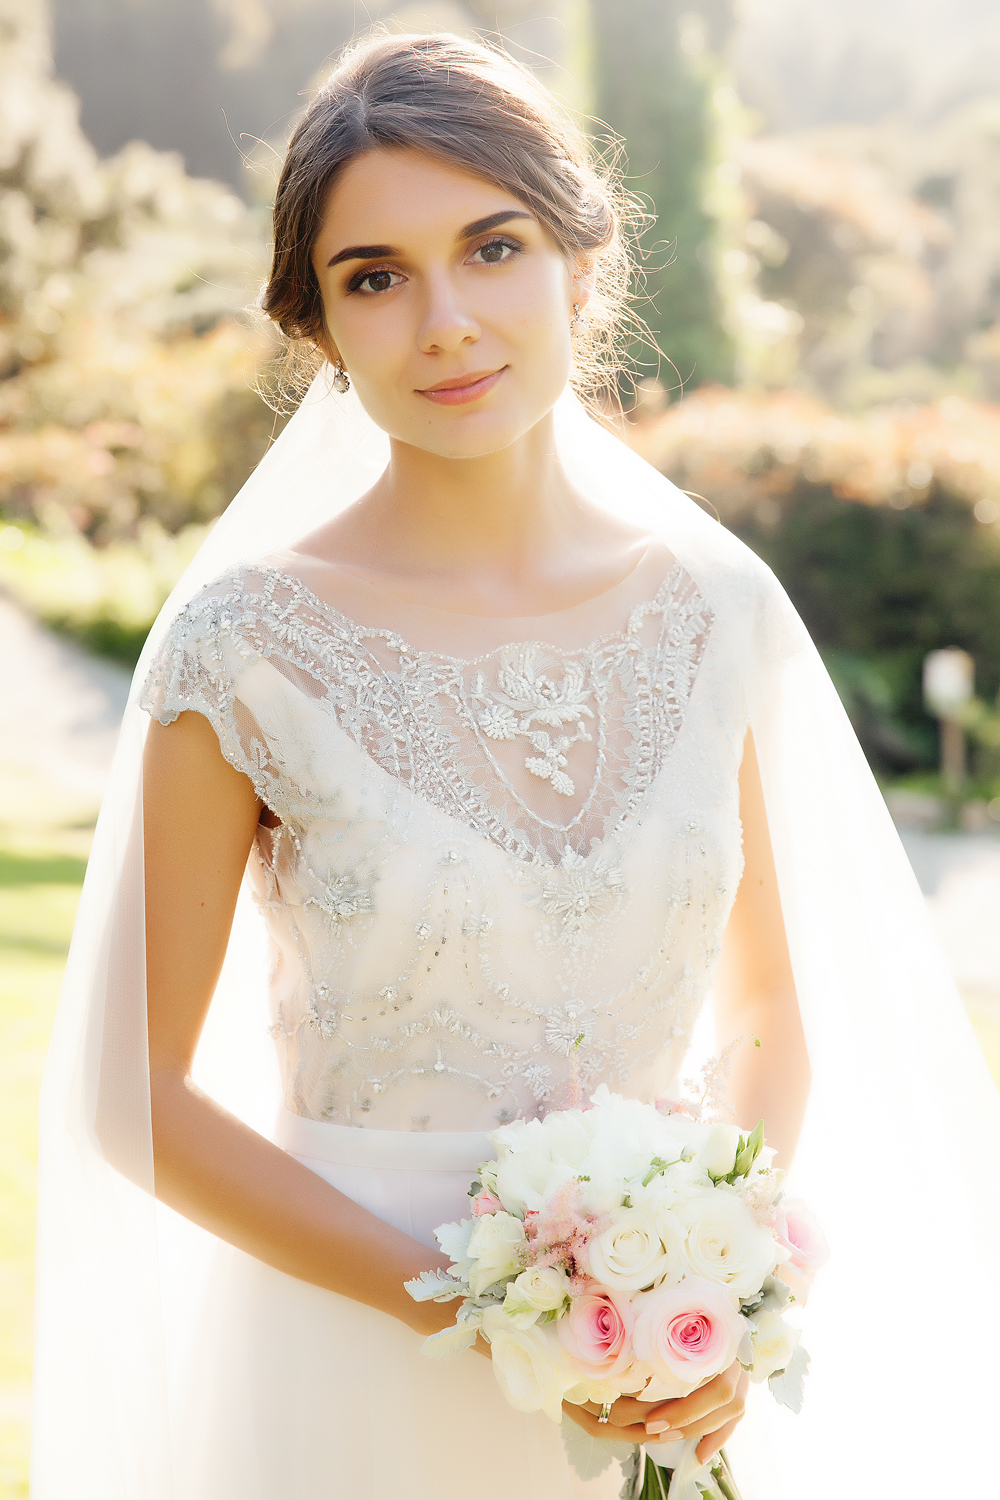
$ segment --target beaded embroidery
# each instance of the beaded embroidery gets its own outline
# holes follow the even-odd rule
[[[419,1128],[483,1128],[425,1112],[442,1087],[491,1100],[492,1121],[542,1111],[603,1079],[620,1087],[690,1033],[736,882],[719,878],[738,861],[738,830],[706,860],[703,830],[684,828],[665,873],[639,892],[631,852],[652,790],[681,731],[711,626],[711,615],[686,570],[674,564],[655,596],[633,609],[624,628],[576,651],[536,641],[507,644],[471,662],[416,649],[392,630],[359,626],[281,570],[257,565],[235,569],[202,591],[172,624],[145,685],[142,704],[164,723],[191,707],[210,717],[226,757],[248,776],[281,823],[257,834],[256,898],[278,951],[271,990],[288,1107],[315,1118],[366,1124],[402,1086],[420,1094]],[[659,917],[631,934],[634,951],[619,950],[636,899],[648,905],[660,880]],[[347,770],[323,724],[331,722],[368,757]],[[260,662],[280,673],[291,708],[272,687],[246,688]],[[414,872],[405,894],[393,887],[394,871],[405,858]],[[734,814],[732,776],[722,797],[730,829]],[[692,880],[690,846],[706,868]]]

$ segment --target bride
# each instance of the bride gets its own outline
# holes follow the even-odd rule
[[[748,1380],[738,1364],[683,1400],[565,1409],[594,1439],[663,1444],[692,1437],[703,1462],[732,1440],[734,1473],[746,1496],[935,1494],[988,1409],[985,1329],[995,1326],[996,1098],[932,943],[898,842],[819,662],[781,591],[759,561],[589,418],[566,386],[591,399],[609,374],[627,274],[617,184],[594,171],[583,139],[531,77],[501,54],[450,36],[371,39],[347,53],[293,134],[275,202],[275,254],[262,305],[290,341],[318,352],[320,370],[298,411],[166,605],[139,671],[84,896],[43,1098],[35,1496],[172,1500],[464,1499],[611,1500],[622,1486],[617,1465],[588,1481],[573,1472],[558,1426],[508,1407],[492,1375],[488,1346],[449,1365],[421,1357],[421,1338],[452,1321],[454,1306],[413,1303],[402,1283],[444,1262],[431,1231],[467,1210],[467,1185],[498,1124],[560,1108],[600,1084],[649,1101],[677,1094],[695,1024],[710,992],[717,1048],[753,1033],[734,1053],[727,1096],[741,1124],[762,1118],[782,1164],[793,1169],[825,1220],[836,1255],[805,1315],[815,1367],[802,1419],[745,1414]],[[972,1308],[948,1325],[946,1359],[932,1328],[954,1264]],[[278,1099],[253,1050],[266,1024],[279,1063]]]

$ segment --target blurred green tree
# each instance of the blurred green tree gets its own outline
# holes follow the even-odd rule
[[[660,378],[670,388],[678,377],[685,386],[732,379],[735,350],[724,325],[724,309],[716,274],[718,222],[706,200],[719,162],[718,115],[713,99],[722,82],[718,59],[733,23],[732,0],[601,0],[590,0],[592,110],[626,145],[630,189],[651,200],[657,223],[642,236],[644,262],[638,287],[639,309],[663,355],[676,367],[677,377],[666,366]],[[648,374],[656,355],[639,344],[630,351],[640,374]]]

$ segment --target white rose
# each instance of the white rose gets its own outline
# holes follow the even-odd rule
[[[524,1229],[521,1221],[508,1213],[498,1213],[478,1219],[469,1240],[467,1254],[473,1263],[468,1274],[469,1285],[473,1296],[479,1296],[488,1288],[517,1270],[517,1253],[524,1240]]]
[[[517,1328],[528,1328],[536,1322],[541,1313],[560,1309],[569,1297],[570,1284],[568,1276],[561,1269],[551,1268],[531,1268],[521,1273],[508,1287],[503,1307],[505,1312]]]
[[[494,1375],[507,1401],[514,1409],[525,1412],[542,1411],[554,1422],[562,1421],[562,1402],[564,1391],[573,1380],[564,1367],[553,1337],[542,1328],[515,1329],[499,1305],[485,1309],[482,1330],[490,1342]]]
[[[590,1240],[586,1249],[591,1274],[599,1284],[612,1290],[636,1291],[649,1286],[671,1272],[671,1257],[665,1249],[655,1225],[645,1213],[635,1209],[621,1212],[610,1227]]]
[[[649,1219],[659,1236],[666,1260],[666,1269],[658,1279],[659,1284],[673,1285],[682,1279],[687,1270],[684,1249],[686,1237],[686,1227],[674,1211],[674,1207],[678,1200],[675,1192],[669,1191],[652,1197],[640,1204],[635,1204]]]
[[[676,1206],[675,1213],[687,1230],[684,1251],[690,1273],[725,1285],[741,1297],[750,1297],[758,1292],[765,1276],[771,1272],[776,1262],[777,1248],[773,1235],[758,1225],[739,1197],[727,1191],[713,1189]]]
[[[706,1138],[700,1146],[695,1157],[695,1162],[714,1178],[722,1178],[728,1176],[735,1164],[740,1135],[739,1128],[717,1124],[710,1127]]]
[[[787,1326],[779,1314],[771,1312],[754,1315],[752,1320],[756,1325],[757,1331],[753,1338],[754,1348],[754,1361],[750,1375],[754,1383],[761,1383],[774,1373],[786,1368],[801,1337],[801,1331]]]

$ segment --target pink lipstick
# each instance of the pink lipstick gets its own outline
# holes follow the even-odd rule
[[[454,405],[469,403],[484,395],[496,385],[507,366],[491,372],[469,372],[441,382],[418,393],[439,404]]]

